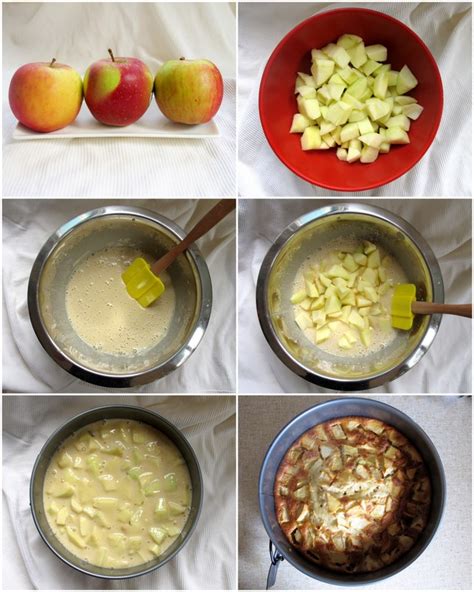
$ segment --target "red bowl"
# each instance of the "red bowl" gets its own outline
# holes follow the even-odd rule
[[[436,62],[424,42],[409,28],[401,22],[383,13],[363,8],[342,8],[318,14],[302,22],[287,34],[274,50],[265,68],[260,85],[259,102],[260,119],[268,142],[276,154],[287,167],[306,181],[330,190],[355,192],[369,190],[391,182],[409,171],[423,156],[433,141],[440,123],[443,105],[443,90],[441,78]],[[294,86],[298,71],[310,73],[311,49],[318,48],[335,41],[344,33],[356,34],[362,37],[366,45],[380,43],[388,48],[388,61],[394,70],[400,70],[406,63],[418,80],[418,86],[408,94],[416,98],[424,110],[418,120],[413,121],[409,132],[410,144],[393,146],[388,154],[382,154],[374,163],[364,164],[357,162],[351,164],[338,160],[334,149],[321,151],[302,151],[300,144],[300,134],[289,134],[293,115],[297,110]]]

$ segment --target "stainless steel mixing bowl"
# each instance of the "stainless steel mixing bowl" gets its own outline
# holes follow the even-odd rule
[[[85,574],[107,579],[124,579],[144,575],[164,565],[179,552],[189,539],[197,524],[202,504],[203,489],[201,472],[197,458],[191,446],[179,429],[158,414],[143,408],[125,405],[112,405],[92,409],[75,416],[53,433],[44,445],[35,462],[30,482],[30,504],[34,522],[44,542],[60,559],[70,566]],[[190,473],[192,488],[192,497],[190,514],[182,532],[176,540],[162,555],[147,563],[124,569],[114,569],[95,566],[80,559],[70,552],[56,537],[49,526],[43,502],[43,490],[46,471],[52,457],[60,445],[76,431],[96,421],[117,418],[139,421],[148,424],[168,437],[177,447],[183,456]]]
[[[364,585],[387,578],[403,570],[420,556],[433,538],[442,518],[446,495],[446,483],[442,462],[431,440],[418,424],[398,409],[378,401],[361,398],[340,397],[314,406],[301,413],[289,422],[274,439],[267,452],[262,465],[259,478],[259,503],[261,515],[266,531],[277,551],[269,576],[274,582],[278,561],[282,558],[310,577],[332,584],[345,586]],[[322,567],[311,561],[292,546],[279,526],[275,512],[274,491],[274,484],[277,471],[282,460],[289,447],[306,431],[317,424],[339,417],[360,416],[378,419],[394,427],[407,437],[420,453],[427,467],[431,482],[431,508],[427,524],[412,548],[393,563],[379,570],[369,573],[353,574],[331,571]]]
[[[92,383],[107,387],[128,387],[147,383],[162,377],[182,365],[196,349],[203,336],[209,321],[212,303],[212,286],[206,263],[197,247],[192,246],[175,260],[168,270],[175,293],[175,312],[165,338],[152,348],[142,350],[135,354],[118,356],[99,351],[86,343],[75,333],[67,315],[65,293],[69,278],[79,262],[92,253],[113,246],[127,246],[139,248],[156,260],[185,237],[185,232],[170,220],[154,212],[139,208],[118,206],[108,206],[84,213],[61,226],[47,241],[37,256],[31,272],[28,288],[28,306],[32,325],[42,346],[59,365],[75,376]]]
[[[355,358],[336,356],[323,351],[306,339],[294,321],[293,307],[290,302],[296,273],[305,260],[312,256],[329,242],[346,236],[360,241],[369,240],[379,245],[401,265],[409,282],[415,284],[417,289],[417,299],[442,303],[444,299],[443,283],[440,269],[434,253],[420,234],[403,219],[381,208],[353,203],[339,203],[310,212],[295,220],[279,235],[263,260],[257,282],[257,312],[263,332],[270,346],[282,362],[295,373],[309,381],[327,388],[350,391],[372,388],[397,378],[415,365],[427,351],[434,339],[441,321],[441,315],[416,316],[411,331],[398,331],[395,339],[387,346],[372,354]]]

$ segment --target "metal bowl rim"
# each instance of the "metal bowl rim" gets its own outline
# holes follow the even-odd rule
[[[50,550],[63,562],[74,569],[86,575],[106,580],[113,580],[128,579],[148,574],[164,565],[178,554],[188,541],[196,528],[201,513],[203,501],[203,482],[201,469],[195,452],[188,440],[179,428],[161,415],[152,410],[133,405],[112,404],[95,407],[79,413],[70,418],[55,430],[46,440],[37,456],[31,473],[29,490],[30,508],[35,525],[42,539]],[[190,529],[181,543],[169,557],[144,570],[128,575],[100,575],[74,564],[64,557],[52,546],[40,525],[36,515],[36,508],[33,497],[34,485],[39,464],[48,446],[53,439],[70,424],[93,413],[100,411],[107,411],[113,409],[125,410],[130,409],[157,418],[169,427],[171,431],[178,434],[187,447],[196,469],[200,493],[200,499],[195,518]]]

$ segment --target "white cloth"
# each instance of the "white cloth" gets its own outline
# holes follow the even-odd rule
[[[3,589],[80,590],[85,589],[229,589],[235,586],[235,397],[228,396],[200,397],[193,396],[145,397],[112,397],[5,396],[3,404],[3,486],[4,502],[3,525],[4,531],[3,560]],[[128,404],[141,406],[157,412],[182,430],[196,453],[203,474],[203,509],[195,531],[185,546],[174,559],[158,570],[140,578],[110,582],[86,576],[65,565],[49,550],[40,537],[33,522],[29,505],[29,482],[34,462],[42,446],[53,431],[80,412],[107,404]]]
[[[114,391],[94,386],[74,378],[54,363],[43,349],[33,331],[27,310],[27,287],[30,271],[37,254],[44,243],[59,226],[79,214],[104,205],[125,204],[154,210],[173,220],[184,229],[190,229],[216,202],[209,200],[88,200],[5,200],[3,206],[3,378],[3,387],[5,392],[95,392]],[[134,392],[196,392],[205,393],[235,392],[235,215],[231,214],[197,242],[209,268],[213,287],[213,303],[210,321],[202,342],[184,365],[160,380],[144,386],[124,390]]]
[[[314,385],[297,376],[280,361],[267,343],[258,322],[255,304],[256,282],[262,261],[273,242],[284,228],[302,214],[335,202],[330,200],[241,200],[239,207],[239,392],[297,392],[330,392]],[[471,303],[472,244],[471,213],[471,200],[358,200],[364,203],[384,208],[404,218],[421,233],[434,252],[440,264],[445,287],[445,303]],[[400,378],[370,392],[413,392],[442,393],[471,392],[472,326],[470,320],[452,316],[446,316],[430,349],[417,365]]]
[[[472,402],[470,397],[444,396],[387,396],[366,398],[379,400],[400,410],[412,418],[426,432],[438,451],[445,470],[447,489],[445,512],[438,530],[428,547],[413,564],[389,579],[359,588],[363,590],[472,590],[472,518],[471,496],[472,454],[471,449],[472,431],[471,422]],[[239,398],[239,464],[245,463],[245,469],[239,472],[239,589],[264,589],[270,562],[268,551],[268,537],[261,520],[258,506],[257,487],[259,471],[268,447],[280,430],[299,413],[319,403],[335,397],[293,395],[288,397],[250,396]],[[299,571],[285,560],[279,566],[275,590],[340,590],[344,589],[312,579]]]
[[[3,13],[3,139],[3,196],[15,196],[166,197],[228,196],[235,194],[235,9],[233,3],[14,3],[5,5]],[[16,121],[9,108],[7,88],[14,71],[25,63],[50,60],[54,56],[60,62],[69,64],[83,75],[88,65],[106,56],[108,47],[114,48],[116,55],[132,56],[143,60],[154,74],[164,61],[181,57],[210,59],[218,66],[225,80],[223,104],[215,119],[222,135],[218,138],[205,140],[121,138],[15,141],[11,137]],[[153,99],[149,109],[159,109]],[[82,109],[88,111],[84,102]]]
[[[386,13],[402,21],[414,30],[428,46],[439,66],[444,85],[445,99],[443,116],[440,128],[430,149],[416,167],[399,179],[375,190],[351,194],[363,196],[471,196],[471,71],[471,3],[465,3],[364,3],[351,2],[347,3],[244,3],[239,6],[239,154],[238,179],[240,195],[251,197],[266,196],[312,196],[349,195],[345,193],[334,193],[303,181],[284,166],[273,152],[263,133],[258,112],[258,94],[261,76],[266,63],[276,45],[297,24],[316,13],[347,6],[353,7],[362,6]]]

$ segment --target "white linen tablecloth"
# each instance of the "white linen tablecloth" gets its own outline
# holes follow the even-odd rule
[[[472,81],[471,46],[471,3],[409,3],[401,2],[379,3],[322,3],[242,3],[239,10],[239,155],[238,174],[239,194],[248,197],[275,196],[314,196],[347,195],[347,193],[334,193],[303,181],[284,166],[273,152],[264,135],[258,113],[258,94],[261,76],[266,63],[276,45],[297,24],[316,13],[347,6],[354,7],[360,6],[380,11],[399,19],[413,29],[426,43],[436,60],[441,72],[445,95],[443,118],[435,140],[424,158],[409,172],[398,180],[375,190],[351,194],[362,196],[470,196],[472,191],[471,114]]]
[[[289,392],[330,392],[314,385],[297,376],[280,361],[267,343],[258,323],[255,301],[256,282],[262,261],[273,242],[288,224],[301,215],[334,202],[326,199],[308,200],[241,200],[239,206],[239,392],[266,393]],[[357,200],[389,210],[405,219],[419,231],[434,251],[441,267],[445,291],[445,303],[471,303],[472,248],[471,200],[418,199],[404,200],[373,200]],[[432,346],[418,364],[400,378],[370,392],[424,393],[445,393],[472,392],[472,325],[471,320],[453,316],[445,316]]]
[[[113,392],[113,390],[94,386],[73,377],[54,363],[43,349],[32,328],[27,307],[27,287],[30,271],[37,254],[50,235],[61,225],[77,215],[104,205],[124,204],[153,210],[169,218],[188,231],[216,203],[211,200],[72,200],[31,200],[4,200],[3,205],[3,389],[7,392]],[[131,392],[156,392],[167,393],[180,392],[209,393],[235,392],[235,218],[232,212],[197,243],[209,267],[213,289],[213,303],[210,321],[206,332],[197,349],[184,365],[160,380],[144,386],[125,390]]]
[[[399,592],[403,590],[472,590],[472,509],[471,502],[472,448],[471,397],[443,396],[386,396],[369,398],[381,401],[398,409],[410,416],[428,435],[440,455],[446,476],[447,492],[445,510],[440,526],[432,541],[420,557],[406,569],[390,578],[371,585],[359,586],[364,590],[390,590]],[[239,404],[239,589],[264,589],[270,562],[268,550],[269,540],[260,517],[258,505],[258,474],[265,455],[273,439],[288,422],[304,410],[335,397],[313,396],[240,396]],[[285,560],[279,564],[275,590],[342,590],[343,588],[312,579],[299,571]]]
[[[3,6],[3,196],[85,197],[173,197],[226,196],[235,195],[235,5],[231,3],[8,3]],[[164,61],[181,57],[210,59],[218,66],[224,78],[224,101],[215,119],[220,131],[220,137],[200,140],[133,138],[59,139],[16,141],[11,138],[16,121],[8,105],[8,86],[14,71],[25,63],[50,60],[54,56],[58,61],[70,65],[83,75],[89,64],[108,56],[107,47],[112,47],[117,55],[131,56],[144,60],[154,75]],[[149,109],[159,109],[153,99]],[[88,111],[84,102],[82,109]]]
[[[43,590],[124,589],[230,589],[235,587],[236,548],[235,543],[235,397],[227,396],[210,397],[188,396],[149,397],[33,396],[3,396],[3,403],[3,586],[3,590],[39,589]],[[204,488],[202,512],[195,531],[185,546],[176,557],[158,570],[140,578],[110,582],[83,575],[63,563],[44,544],[33,522],[29,505],[29,481],[34,462],[41,448],[51,433],[76,414],[105,404],[128,404],[141,406],[157,412],[181,429],[195,451],[202,471]]]

